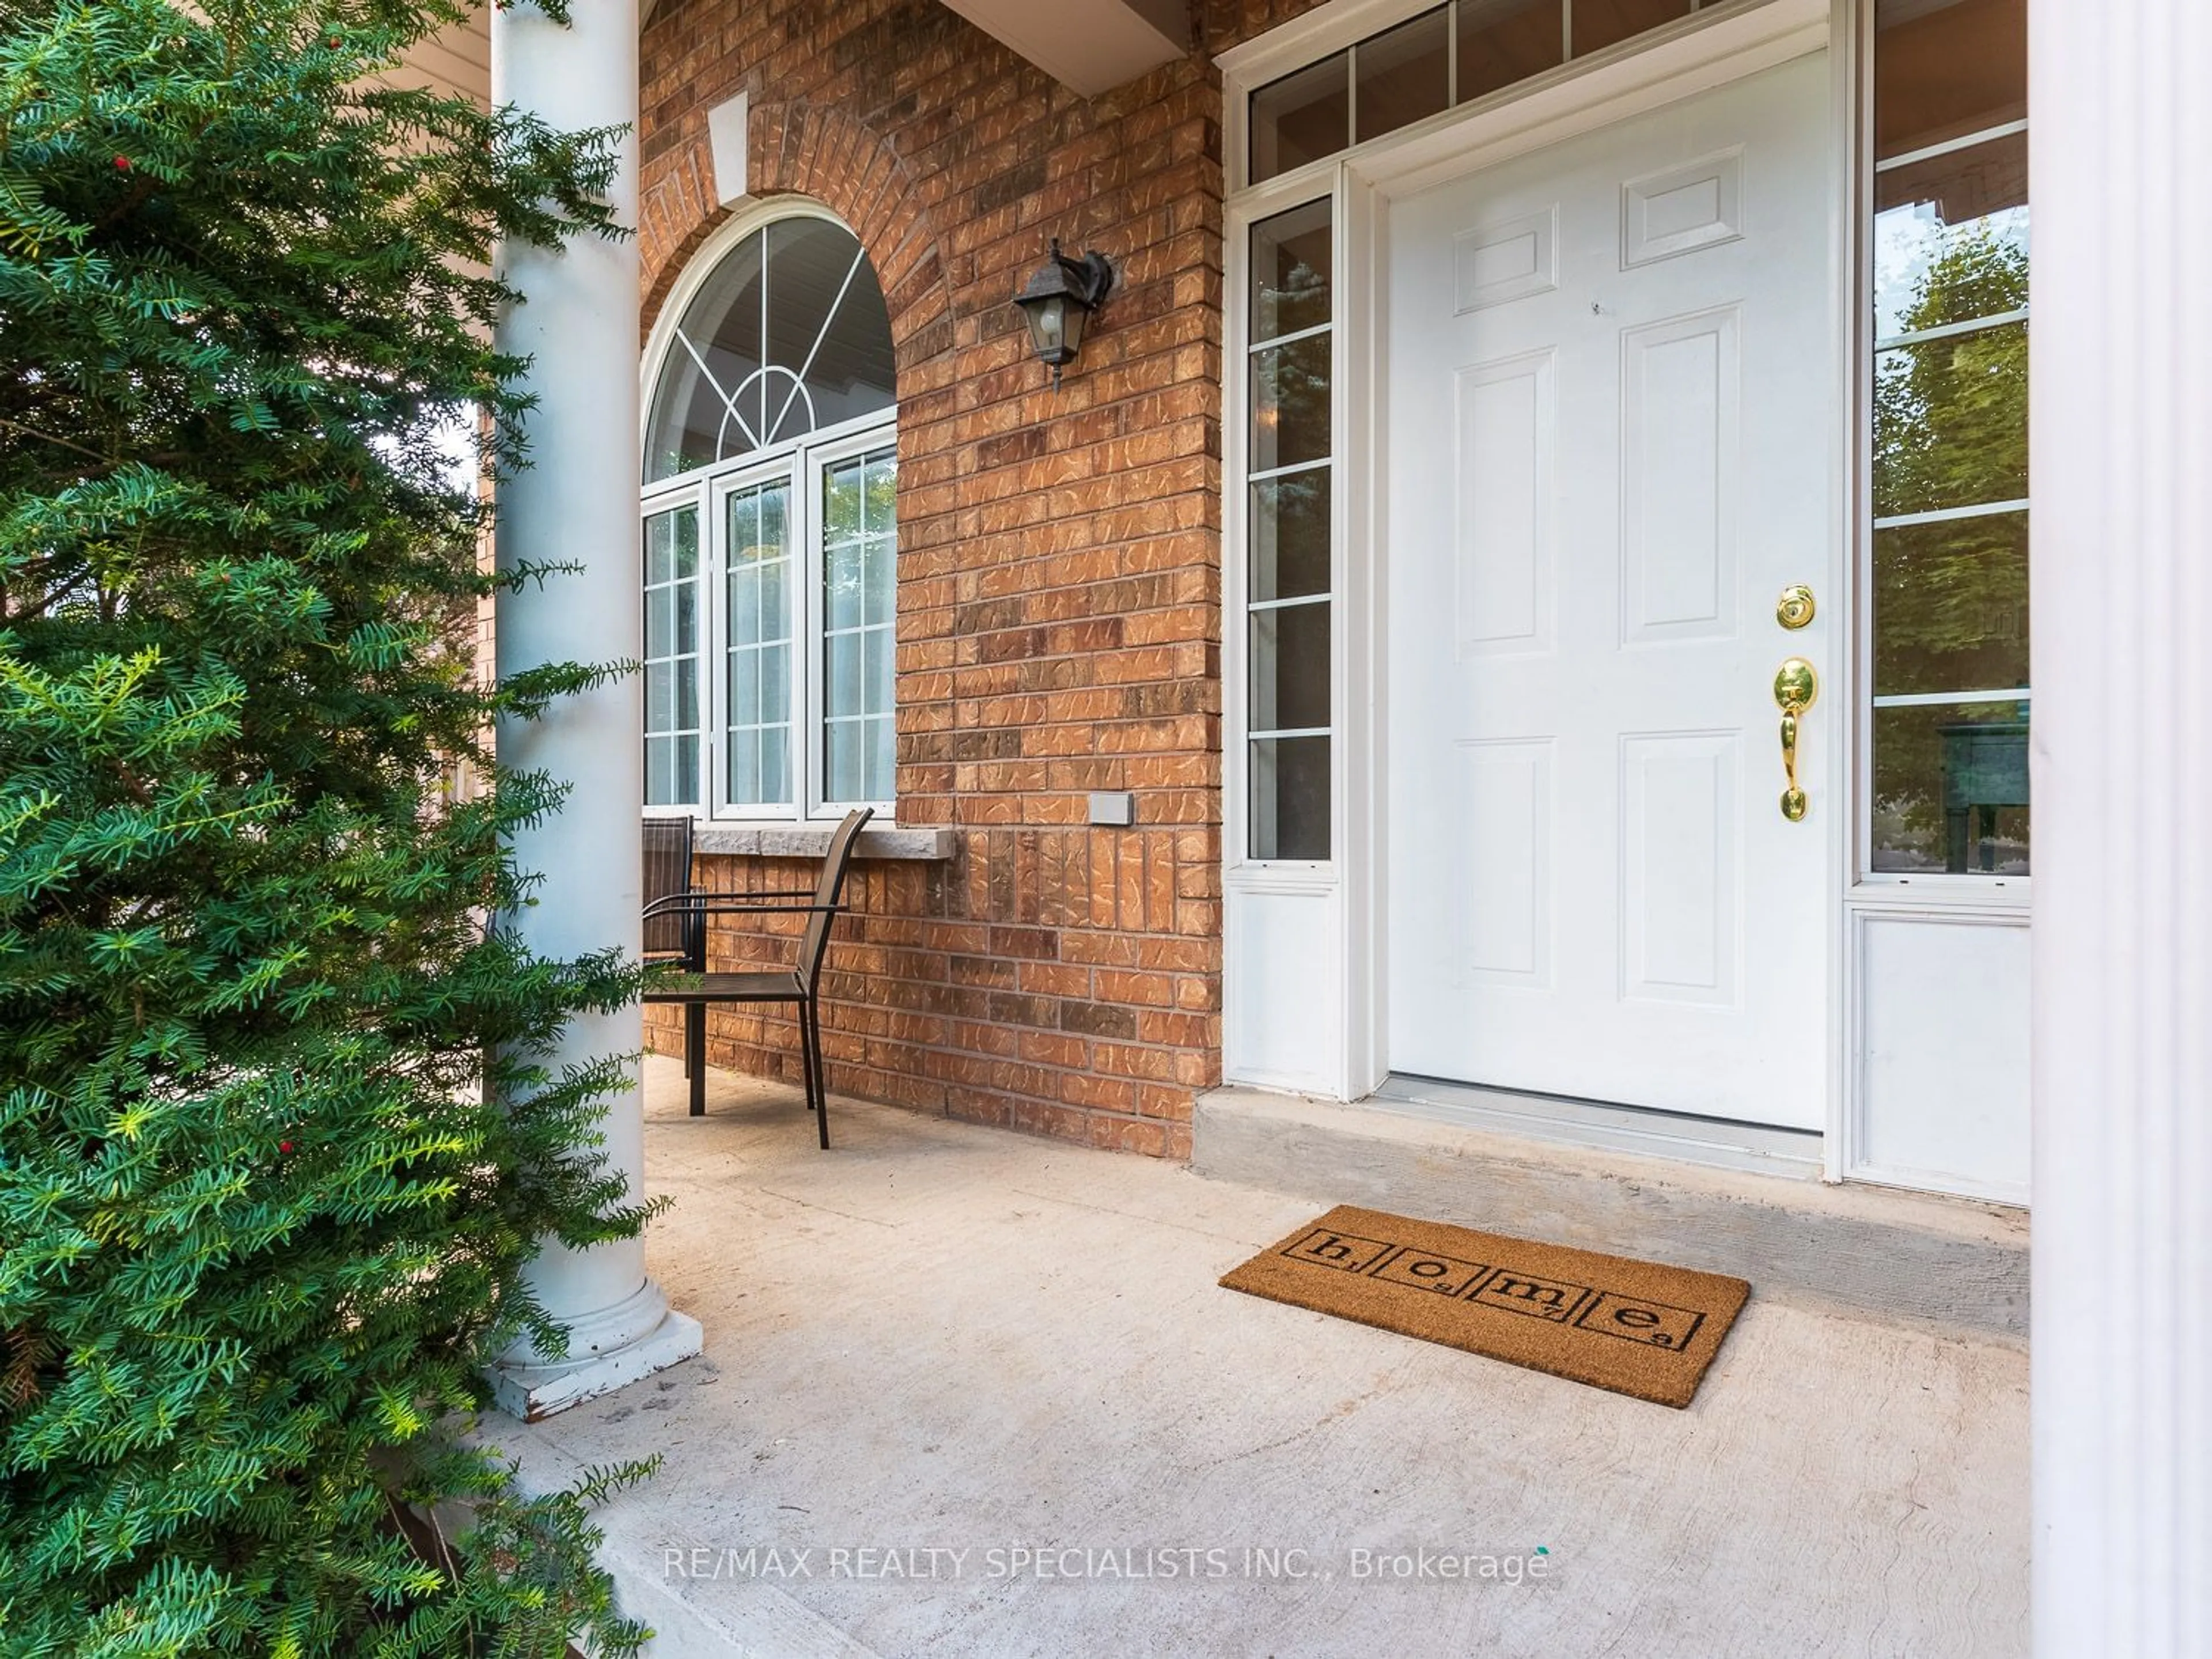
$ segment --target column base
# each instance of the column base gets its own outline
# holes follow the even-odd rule
[[[522,1356],[498,1363],[491,1371],[496,1406],[502,1411],[526,1422],[539,1421],[693,1358],[702,1351],[703,1334],[700,1322],[690,1316],[666,1307],[658,1287],[648,1279],[622,1308],[588,1322],[594,1325],[630,1328],[620,1340],[610,1344],[587,1343],[582,1329],[571,1330],[571,1357],[546,1363]],[[648,1314],[657,1303],[660,1316],[639,1330],[640,1320],[622,1318],[622,1314]]]

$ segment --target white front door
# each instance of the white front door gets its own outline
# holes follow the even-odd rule
[[[1828,918],[1841,847],[1830,767],[1847,726],[1830,690],[1802,720],[1798,764],[1811,804],[1802,822],[1785,819],[1777,667],[1795,655],[1830,673],[1838,562],[1836,240],[1826,56],[1805,58],[1394,204],[1389,215],[1388,495],[1389,1066],[1399,1073],[1790,1127],[1820,1127],[1830,1074]],[[1776,618],[1784,588],[1811,586],[1820,614],[1796,632]]]

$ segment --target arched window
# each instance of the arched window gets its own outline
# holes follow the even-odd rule
[[[895,610],[896,382],[889,317],[875,271],[852,232],[816,210],[802,209],[710,242],[669,301],[670,323],[656,331],[643,450],[647,805],[732,819],[804,819],[892,801]]]

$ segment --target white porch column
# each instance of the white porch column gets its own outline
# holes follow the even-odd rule
[[[2033,386],[2034,768],[2033,1380],[2035,1652],[2043,1659],[2212,1655],[2212,312],[2203,288],[2212,259],[2212,9],[2196,0],[2031,0],[2032,197],[2034,228]]]
[[[495,617],[495,657],[501,674],[548,661],[635,659],[641,655],[637,495],[640,275],[636,243],[580,236],[559,251],[508,246],[498,256],[509,281],[527,298],[501,325],[501,347],[532,360],[526,383],[540,401],[528,424],[534,465],[501,489],[495,554],[502,569],[523,560],[580,562],[583,570],[501,596]],[[537,905],[513,920],[540,953],[563,957],[617,944],[636,956],[641,929],[641,694],[635,677],[556,706],[544,720],[501,728],[501,758],[512,766],[545,769],[574,787],[562,811],[516,841],[521,866],[544,874]],[[496,1384],[504,1409],[536,1419],[695,1355],[702,1344],[697,1322],[671,1310],[644,1270],[642,1245],[632,1241],[574,1253],[550,1242],[531,1273],[546,1308],[571,1328],[568,1358],[547,1365],[526,1354],[501,1368]],[[493,100],[531,110],[557,129],[629,126],[612,198],[619,221],[636,223],[637,0],[575,0],[573,27],[556,26],[527,3],[491,12]],[[641,1012],[635,1005],[611,1017],[579,1019],[569,1029],[561,1060],[632,1054],[642,1048]],[[641,1101],[635,1091],[616,1102],[605,1127],[607,1154],[638,1190],[642,1175]]]

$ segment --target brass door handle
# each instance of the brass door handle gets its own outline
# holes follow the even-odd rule
[[[1798,785],[1796,761],[1800,718],[1818,697],[1818,678],[1811,664],[1801,657],[1786,659],[1777,672],[1773,686],[1774,698],[1782,713],[1780,736],[1788,785],[1779,801],[1784,817],[1793,823],[1803,820],[1808,810],[1808,797]]]

